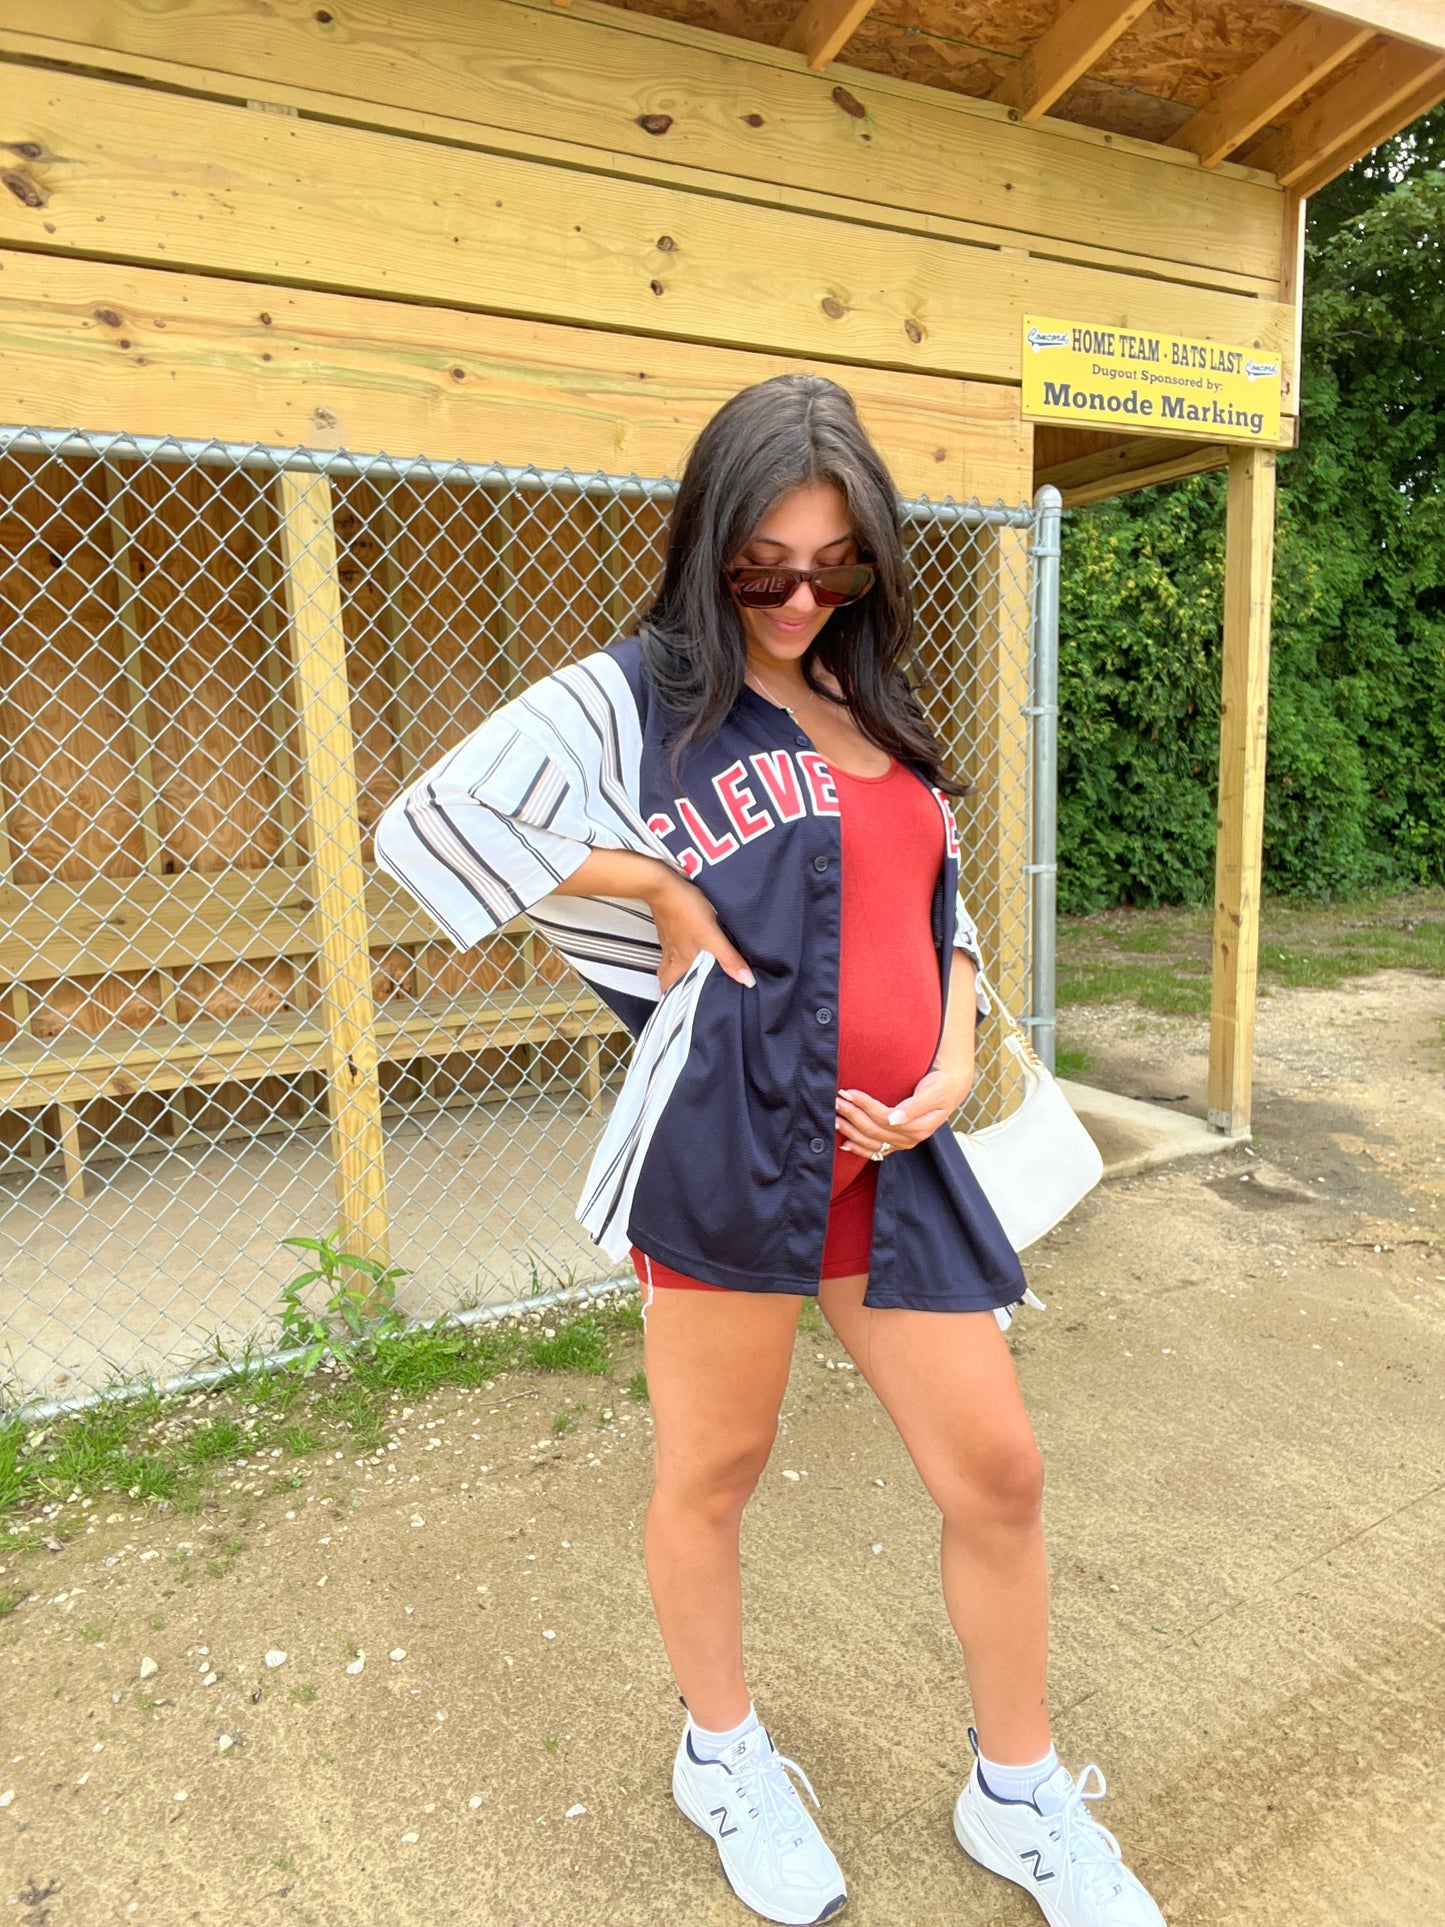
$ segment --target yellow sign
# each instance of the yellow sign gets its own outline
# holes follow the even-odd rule
[[[1281,359],[1276,353],[1145,331],[1025,315],[1023,320],[1022,413],[1027,418],[1221,441],[1277,443],[1280,439]]]

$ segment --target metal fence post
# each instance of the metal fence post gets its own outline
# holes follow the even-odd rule
[[[1044,485],[1035,497],[1036,519],[1032,549],[1034,575],[1032,727],[1031,893],[1030,1034],[1036,1052],[1052,1071],[1056,1061],[1056,920],[1059,622],[1061,549],[1061,495],[1054,486]]]

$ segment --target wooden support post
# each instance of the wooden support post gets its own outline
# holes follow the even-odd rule
[[[589,1111],[594,1114],[600,1112],[603,1086],[600,1065],[600,1037],[589,1030],[580,1040],[583,1057],[582,1091]]]
[[[1032,122],[1043,116],[1094,63],[1145,13],[1153,0],[1071,0],[1050,28],[999,80],[990,98],[1015,109],[1023,122]]]
[[[398,560],[402,529],[391,500],[395,484],[376,483],[376,514],[374,534],[379,554],[375,585],[381,596],[378,626],[384,642],[383,670],[389,693],[389,721],[394,744],[396,773],[402,786],[408,785],[419,772],[422,757],[414,700],[415,690],[411,632],[403,601],[404,574]]]
[[[968,732],[972,751],[965,772],[978,788],[978,826],[972,836],[964,835],[960,866],[961,891],[977,924],[991,983],[1015,1016],[1027,1005],[1029,981],[1028,930],[1030,911],[1029,723],[1031,622],[1029,534],[1023,529],[999,528],[979,531],[974,587],[974,625],[968,686],[975,706]],[[995,1021],[980,1033],[977,1083],[983,1098],[984,1121],[993,1121],[1012,1108],[1016,1092],[1006,1080],[1000,1084],[1001,1066],[1013,1061],[1001,1050],[1003,1027]]]
[[[514,520],[515,494],[504,485],[501,494],[494,496],[487,490],[493,512],[490,522],[494,530],[493,595],[495,599],[498,653],[505,667],[500,677],[505,696],[509,699],[520,692],[523,685],[515,524]]]
[[[292,715],[286,687],[288,678],[278,618],[270,507],[264,494],[258,492],[248,507],[246,521],[254,546],[251,559],[258,595],[258,620],[264,640],[264,671],[268,689],[267,726],[270,748],[270,771],[275,791],[281,866],[290,869],[303,867],[306,859],[297,835],[291,743]]]
[[[624,504],[618,496],[607,499],[602,518],[605,540],[603,572],[610,587],[604,611],[608,632],[603,639],[604,646],[627,633],[629,621],[634,611],[626,586],[631,565],[625,540]]]
[[[1276,459],[1273,450],[1232,446],[1229,456],[1223,644],[1221,732],[1208,1111],[1209,1125],[1231,1137],[1249,1133],[1261,884]]]
[[[102,474],[116,585],[116,613],[121,643],[132,760],[139,792],[139,810],[146,872],[163,875],[165,857],[159,825],[159,795],[155,779],[154,754],[144,667],[144,641],[133,557],[134,542],[125,508],[125,477],[115,467],[105,463]],[[162,969],[157,972],[161,989],[161,1009],[168,1023],[179,1023],[175,973]]]
[[[280,532],[301,744],[318,942],[319,998],[326,1041],[332,1143],[342,1244],[355,1255],[390,1262],[377,1049],[349,691],[344,650],[341,591],[329,484],[325,476],[285,471],[278,478]]]
[[[80,1148],[78,1112],[73,1106],[62,1104],[57,1107],[59,1124],[59,1137],[63,1163],[65,1192],[73,1200],[82,1203],[85,1199],[85,1186],[84,1169]]]
[[[802,10],[795,16],[781,42],[783,48],[803,54],[812,70],[820,70],[831,62],[853,36],[873,6],[875,0],[807,0]]]

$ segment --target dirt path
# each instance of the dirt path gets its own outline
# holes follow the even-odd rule
[[[1325,991],[1282,991],[1262,1003],[1257,1138],[1253,1149],[1109,1186],[1034,1257],[1032,1283],[1050,1307],[1015,1326],[1016,1354],[1049,1465],[1058,1738],[1070,1765],[1097,1758],[1111,1784],[1102,1812],[1178,1927],[1432,1927],[1445,1904],[1441,1571],[1445,1571],[1445,983],[1397,971]],[[624,1391],[635,1355],[614,1381],[515,1377],[402,1412],[375,1458],[237,1465],[210,1506],[189,1518],[97,1503],[88,1530],[21,1576],[38,1595],[0,1625],[0,1882],[16,1927],[468,1923],[468,1927],[644,1927],[671,1918],[729,1926],[748,1920],[667,1793],[680,1715],[648,1606],[637,1544],[648,1479],[649,1417]],[[895,1436],[829,1336],[801,1334],[781,1437],[744,1533],[754,1692],[782,1747],[808,1767],[862,1927],[953,1921],[1016,1927],[1040,1918],[1030,1902],[960,1857],[948,1821],[966,1744],[964,1676],[936,1589],[936,1524]],[[1101,1084],[1203,1110],[1203,1026],[1109,1010],[1073,1015]]]

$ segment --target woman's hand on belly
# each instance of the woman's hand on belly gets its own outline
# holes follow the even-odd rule
[[[836,1100],[837,1128],[846,1149],[871,1157],[886,1144],[895,1149],[913,1147],[925,1141],[950,1119],[969,1093],[974,1070],[971,1062],[965,1071],[934,1067],[920,1080],[912,1094],[900,1104],[891,1107],[858,1090],[840,1091]]]

